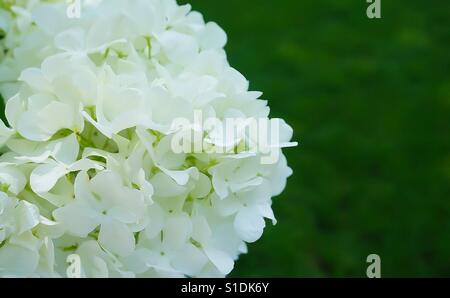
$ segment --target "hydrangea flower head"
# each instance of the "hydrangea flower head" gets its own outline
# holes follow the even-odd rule
[[[3,147],[0,159],[0,277],[66,277],[69,266],[67,259],[75,254],[79,259],[79,276],[84,277],[142,277],[225,276],[231,272],[239,255],[247,252],[246,244],[257,241],[262,235],[267,219],[276,222],[271,206],[273,197],[280,194],[292,172],[281,152],[282,147],[291,146],[292,130],[282,119],[269,119],[269,109],[260,92],[249,91],[249,84],[245,77],[229,65],[224,49],[227,39],[225,32],[214,22],[205,23],[201,14],[192,10],[189,5],[180,6],[173,0],[135,0],[81,1],[80,18],[69,18],[66,1],[14,0],[2,2],[0,13],[0,91],[6,102],[6,123],[0,122],[0,143]],[[248,139],[249,131],[235,123],[231,128],[237,133],[231,137],[220,134],[228,119],[265,119],[269,123],[277,122],[276,142],[261,144],[261,140]],[[266,151],[247,150],[251,145],[272,150],[278,158],[270,163],[261,162]],[[175,150],[174,145],[180,136],[197,135],[196,139],[182,138],[184,151]],[[198,125],[197,113],[215,120],[211,125]],[[190,124],[180,127],[173,124],[181,119]]]

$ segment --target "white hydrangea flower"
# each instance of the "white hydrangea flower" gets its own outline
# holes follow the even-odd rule
[[[39,207],[27,201],[8,196],[5,192],[0,192],[0,275],[6,277],[36,276],[51,277],[59,276],[54,271],[53,261],[54,249],[51,237],[60,236],[60,231],[56,228],[57,223],[51,221],[40,215]]]
[[[68,18],[66,0],[10,0],[0,5],[0,92],[5,99],[7,124],[0,121],[0,144],[3,148],[0,160],[0,277],[67,277],[69,269],[68,256],[79,256],[79,277],[184,277],[225,276],[231,272],[240,254],[247,252],[247,243],[256,242],[262,235],[267,219],[277,223],[271,207],[273,197],[281,194],[292,171],[280,149],[291,146],[292,130],[282,119],[269,119],[269,109],[260,92],[249,91],[249,84],[245,77],[229,65],[223,48],[228,40],[225,32],[214,22],[205,23],[201,14],[192,10],[189,5],[179,6],[175,0],[82,0],[81,18]],[[264,119],[280,128],[277,135],[267,127],[263,130],[272,141],[248,140],[248,132],[235,124],[231,127],[238,130],[237,136],[224,136],[222,130],[228,119]],[[174,140],[193,133],[201,137],[182,145],[201,149],[188,152],[174,150]],[[218,119],[213,125],[199,128],[195,123],[199,111],[204,117]],[[262,156],[270,151],[278,156],[274,163],[262,163]],[[181,118],[190,124],[181,128],[175,125]],[[246,150],[247,145],[258,145],[261,151]]]

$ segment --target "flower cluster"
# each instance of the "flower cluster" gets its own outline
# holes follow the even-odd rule
[[[67,258],[72,255],[80,256],[80,277],[135,277],[224,276],[230,273],[239,254],[247,252],[246,244],[258,240],[262,235],[266,218],[275,223],[271,198],[281,193],[291,172],[283,155],[273,164],[262,164],[258,153],[237,150],[242,138],[234,139],[233,150],[221,153],[201,152],[176,154],[170,144],[175,132],[171,124],[176,118],[192,119],[195,110],[219,119],[245,117],[268,118],[269,112],[266,101],[258,99],[262,93],[249,91],[248,81],[228,64],[224,49],[227,39],[225,32],[214,22],[205,23],[201,14],[191,10],[189,5],[180,6],[173,0],[98,0],[82,1],[81,18],[68,18],[66,0],[7,0],[0,3],[0,92],[6,100],[6,123],[0,122],[0,143],[2,150],[0,161],[0,277],[66,277],[68,267]],[[285,144],[292,138],[292,129],[283,122],[280,143]],[[209,146],[220,146],[211,140]]]

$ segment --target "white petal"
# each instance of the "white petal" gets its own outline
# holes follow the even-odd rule
[[[287,165],[286,157],[284,155],[280,155],[280,158],[274,169],[271,169],[271,172],[269,177],[268,178],[271,188],[271,196],[277,196],[283,191],[286,186],[287,178],[292,175],[293,171]]]
[[[207,221],[205,217],[201,216],[199,216],[192,219],[193,230],[192,234],[192,238],[195,240],[200,243],[206,243],[212,234],[211,230]]]
[[[183,249],[176,257],[172,259],[172,264],[175,269],[180,271],[189,276],[194,276],[199,273],[209,260],[204,253],[200,249],[189,243],[183,247]]]
[[[70,19],[66,15],[66,8],[67,7],[63,6],[38,5],[32,10],[33,21],[37,24],[37,26],[45,32],[50,34],[54,34],[57,30],[61,30],[61,25],[70,25]]]
[[[43,198],[52,204],[57,207],[62,207],[66,205],[72,201],[74,196],[74,187],[72,183],[68,178],[63,176],[58,181],[55,185],[50,192],[40,193],[39,192],[39,196]]]
[[[109,271],[106,263],[103,259],[105,254],[100,247],[97,241],[91,240],[82,243],[79,247],[76,252],[81,258],[81,266],[83,277],[94,278],[107,278],[109,275]]]
[[[19,231],[18,233],[20,234],[26,231],[30,230],[35,227],[39,224],[40,220],[39,210],[38,207],[32,204],[25,201],[20,201],[17,207],[16,208],[18,225],[19,227]]]
[[[218,196],[222,199],[228,196],[229,192],[228,187],[228,185],[222,177],[219,177],[219,175],[213,175],[212,182],[214,189]]]
[[[245,181],[241,183],[230,183],[230,188],[232,192],[236,192],[245,191],[258,186],[262,184],[264,182],[263,178],[259,177],[257,177],[246,181]]]
[[[21,74],[19,78],[19,80],[26,82],[33,90],[40,91],[48,92],[51,91],[51,86],[49,82],[44,76],[41,70],[37,68],[28,68],[30,69],[25,69]]]
[[[197,42],[194,37],[181,33],[174,31],[165,31],[164,33],[160,34],[157,38],[169,59],[176,63],[181,64],[186,64],[198,54],[198,46]]]
[[[5,115],[9,124],[14,128],[17,128],[17,123],[18,119],[23,112],[25,111],[25,107],[24,102],[19,93],[18,93],[7,101],[6,103],[5,110]]]
[[[145,233],[149,239],[151,239],[157,236],[161,231],[164,225],[164,219],[165,213],[157,203],[155,203],[148,207],[148,214],[150,221],[147,227],[146,228]]]
[[[7,127],[1,119],[0,122],[0,146],[1,148],[14,133],[14,130],[10,128]]]
[[[242,202],[237,198],[233,195],[231,195],[228,197],[222,199],[216,195],[215,195],[213,196],[212,197],[212,203],[215,209],[220,215],[225,216],[229,216],[234,214],[243,207]]]
[[[75,118],[75,113],[77,112],[73,107],[60,102],[54,101],[38,111],[29,111],[25,112],[19,117],[17,127],[18,132],[27,139],[35,141],[46,141],[49,139],[58,131],[65,128],[70,129],[77,129],[82,130]]]
[[[234,266],[234,262],[232,257],[226,253],[217,249],[210,247],[206,247],[205,246],[204,251],[210,260],[221,273],[225,275],[230,273],[232,270]]]
[[[201,173],[200,172],[198,181],[196,181],[195,186],[195,187],[191,192],[190,194],[192,198],[196,199],[205,197],[210,193],[211,189],[211,182],[209,178],[205,174]]]
[[[55,38],[55,46],[60,49],[70,52],[83,52],[85,49],[85,34],[82,28],[76,27],[77,28],[72,28],[58,34]]]
[[[262,235],[265,226],[265,222],[262,216],[256,210],[249,208],[244,208],[237,214],[234,223],[234,227],[237,233],[244,241],[249,242],[254,242],[258,240]]]
[[[150,183],[154,186],[154,192],[155,196],[160,197],[173,197],[178,196],[188,191],[187,190],[186,188],[182,186],[177,184],[172,178],[167,175],[161,172],[160,172],[156,174],[150,179]]]
[[[53,142],[52,141],[52,146],[53,146],[51,155],[55,158],[55,160],[65,164],[65,165],[69,165],[77,160],[79,152],[79,145],[75,134],[72,134],[64,138]]]
[[[89,159],[81,159],[72,164],[68,169],[68,170],[72,172],[79,171],[87,171],[91,169],[101,170],[105,168],[99,164],[99,163]]]
[[[149,269],[150,268],[146,265],[151,261],[151,252],[147,249],[137,248],[130,256],[123,258],[127,268],[132,271],[138,274],[143,273]]]
[[[16,195],[20,193],[25,187],[27,183],[25,176],[19,169],[12,166],[3,166],[5,167],[0,167],[0,182],[1,182],[9,186],[8,191]]]
[[[183,215],[172,216],[167,219],[165,224],[164,231],[164,242],[168,247],[176,249],[182,247],[186,242],[192,231],[192,226],[191,222],[189,218],[186,214],[181,214]]]
[[[110,251],[120,256],[126,256],[130,255],[133,251],[135,247],[135,239],[133,234],[126,225],[117,221],[114,220],[101,224],[99,238],[100,244]]]
[[[87,51],[90,53],[96,53],[104,51],[107,48],[119,43],[126,43],[126,39],[120,39],[115,37],[116,33],[116,28],[111,27],[111,20],[102,18],[96,21],[91,27],[87,35],[86,39],[87,47]]]
[[[37,267],[39,260],[39,255],[37,251],[33,251],[23,247],[16,245],[7,244],[0,249],[0,276],[15,277],[28,277],[34,272]]]
[[[62,165],[54,161],[47,164],[40,165],[33,170],[30,177],[30,185],[34,192],[38,193],[44,193],[50,191],[55,185],[59,179],[68,173],[68,170]]]
[[[210,22],[208,23],[207,23],[203,32],[201,33],[200,38],[200,44],[201,48],[205,50],[208,49],[216,49],[223,48],[227,42],[227,38],[226,34],[223,29],[218,26],[215,22]]]
[[[190,168],[185,170],[168,170],[162,167],[159,168],[163,171],[163,172],[169,176],[179,185],[186,185],[189,180],[191,176],[195,179],[197,179],[199,173],[197,168],[193,167]]]
[[[85,237],[98,226],[100,221],[99,214],[93,212],[87,204],[82,202],[75,201],[63,207],[55,210],[53,213],[55,220],[59,223],[72,235],[81,237]]]
[[[277,221],[274,214],[270,204],[265,204],[263,205],[259,205],[257,208],[262,216],[271,220],[274,226],[277,222]]]

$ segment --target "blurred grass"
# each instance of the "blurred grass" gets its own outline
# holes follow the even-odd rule
[[[295,129],[295,139],[302,143],[298,148],[285,150],[295,175],[289,179],[286,191],[274,201],[274,209],[279,222],[275,227],[269,226],[259,242],[249,245],[249,254],[241,257],[232,276],[255,277],[268,276],[365,276],[367,254],[375,253],[381,255],[383,276],[450,276],[450,56],[450,1],[382,1],[382,20],[369,20],[366,16],[366,1],[348,0],[245,0],[210,1],[191,0],[194,9],[203,12],[205,19],[218,22],[230,36],[227,51],[230,63],[249,78],[253,90],[262,90],[272,109],[272,116],[285,118]]]

